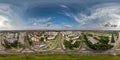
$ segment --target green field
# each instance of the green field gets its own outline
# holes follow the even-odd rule
[[[0,56],[0,60],[120,60],[120,55],[114,55],[100,54],[1,54]]]

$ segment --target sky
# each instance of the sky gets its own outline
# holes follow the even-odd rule
[[[33,30],[37,29],[48,30],[120,30],[120,0],[0,0],[0,30]]]

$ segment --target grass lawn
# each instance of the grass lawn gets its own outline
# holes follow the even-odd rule
[[[0,60],[120,60],[120,55],[115,55],[117,56],[112,55],[102,54],[1,54],[0,56]]]

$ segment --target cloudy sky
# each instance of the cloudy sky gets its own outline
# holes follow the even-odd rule
[[[36,29],[45,29],[62,30],[82,30],[110,30],[108,29],[116,30],[120,30],[120,0],[85,0],[0,0],[0,30],[17,30]]]

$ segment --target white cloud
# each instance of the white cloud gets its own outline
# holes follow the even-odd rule
[[[1,22],[0,26],[0,30],[9,30],[18,29],[18,25],[21,25],[22,24],[22,20],[19,14],[20,14],[22,10],[20,10],[20,8],[11,4],[4,3],[0,3],[0,24]]]
[[[11,29],[12,29],[11,21],[10,18],[12,14],[11,13],[12,10],[10,9],[10,5],[6,4],[0,4],[0,30]]]
[[[32,18],[33,21],[41,23],[43,22],[47,22],[47,21],[51,20],[51,17],[45,18],[41,17],[43,18]]]
[[[60,5],[60,7],[64,8],[68,8],[68,6],[64,5]]]
[[[9,29],[13,28],[11,25],[9,20],[7,20],[9,19],[3,16],[0,16],[0,27],[1,31],[3,29]]]
[[[63,26],[66,28],[72,28],[74,26],[70,25],[67,24]]]
[[[27,26],[22,29],[26,29],[24,30],[29,29],[27,30],[31,29],[29,30],[34,29],[32,30],[36,29],[40,29],[43,30],[41,29],[46,30],[57,30],[64,29],[63,26],[53,24],[50,22],[48,22],[48,23],[40,25],[41,26]]]
[[[32,22],[32,27],[31,25],[27,26],[26,27],[26,28],[24,26],[24,29],[30,29],[30,30],[33,29],[46,29],[50,30],[48,29],[55,30],[68,29],[72,28],[72,26],[67,24],[61,25],[54,24],[49,20],[52,20],[52,17],[45,17],[47,18],[41,17],[43,18],[30,18],[29,20],[31,24]],[[53,18],[54,18],[54,17],[53,16]]]
[[[51,19],[51,17],[45,18],[41,17],[43,18],[30,18],[29,20],[31,24],[32,22],[32,25],[36,26],[40,26],[41,25],[42,27],[43,23],[44,23],[44,24],[50,21]]]
[[[92,28],[97,29],[101,28],[99,29],[108,29],[110,28],[106,28],[103,26],[101,25],[104,24],[108,22],[110,22],[112,24],[116,24],[120,25],[120,4],[114,3],[106,3],[108,4],[103,4],[95,6],[92,7],[90,11],[91,14],[89,15],[80,13],[76,14],[72,14],[72,11],[71,13],[67,13],[67,11],[65,14],[70,17],[74,18],[74,20],[78,22],[81,26],[86,27],[86,29],[91,29]],[[92,22],[93,21],[97,21],[97,23],[92,23],[90,22]],[[82,26],[87,24],[89,24],[89,25],[87,26]],[[120,27],[116,27],[119,29],[120,29]],[[90,24],[88,23],[91,23]]]
[[[30,18],[29,20],[30,22],[28,23],[32,24],[32,26],[30,25],[31,26],[26,26],[27,29],[54,29],[59,28],[58,25],[56,25],[49,21],[53,18],[51,17],[41,17],[39,18]]]

